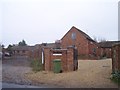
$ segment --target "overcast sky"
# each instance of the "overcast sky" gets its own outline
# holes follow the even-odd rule
[[[27,43],[27,44],[32,45],[48,42],[49,43],[53,42],[58,39],[61,39],[65,33],[69,31],[72,26],[74,26],[86,33],[91,37],[104,38],[107,40],[118,40],[118,1],[120,0],[1,0],[0,5],[0,41],[6,46],[10,44],[16,44],[20,41],[24,39]]]

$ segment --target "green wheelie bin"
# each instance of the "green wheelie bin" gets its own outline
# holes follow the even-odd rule
[[[60,73],[61,71],[61,59],[56,59],[54,60],[53,61],[53,69],[54,73]]]

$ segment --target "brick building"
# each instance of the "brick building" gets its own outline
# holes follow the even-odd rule
[[[29,46],[14,46],[13,45],[12,50],[13,55],[15,55],[18,56],[16,55],[23,56],[28,56],[29,50]]]
[[[13,56],[25,56],[32,59],[35,58],[41,58],[41,46],[40,45],[37,45],[33,46],[13,46],[12,49]]]
[[[117,43],[120,43],[120,41],[106,41],[102,42],[99,42],[98,45],[100,50],[98,51],[100,51],[99,56],[104,57],[111,58],[112,56],[112,46]]]
[[[89,59],[87,58],[91,59],[95,59],[98,58],[98,54],[97,53],[98,47],[97,42],[95,42],[92,38],[82,31],[73,26],[62,38],[61,40],[61,44],[62,48],[67,48],[69,46],[75,46],[78,50],[78,57],[84,59]]]

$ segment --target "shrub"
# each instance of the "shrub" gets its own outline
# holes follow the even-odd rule
[[[115,73],[112,73],[112,75],[111,80],[116,83],[120,85],[120,71],[115,71]]]
[[[36,72],[41,71],[43,70],[43,66],[41,62],[41,60],[37,59],[33,59],[35,60],[32,60],[31,64],[32,70]]]

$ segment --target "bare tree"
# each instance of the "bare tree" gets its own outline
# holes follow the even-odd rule
[[[99,38],[98,40],[99,42],[103,42],[108,41],[104,38]]]
[[[100,37],[93,36],[93,40],[97,42],[104,42],[108,40],[104,39],[106,38]]]
[[[98,42],[98,41],[96,36],[93,36],[93,40],[97,42]]]

